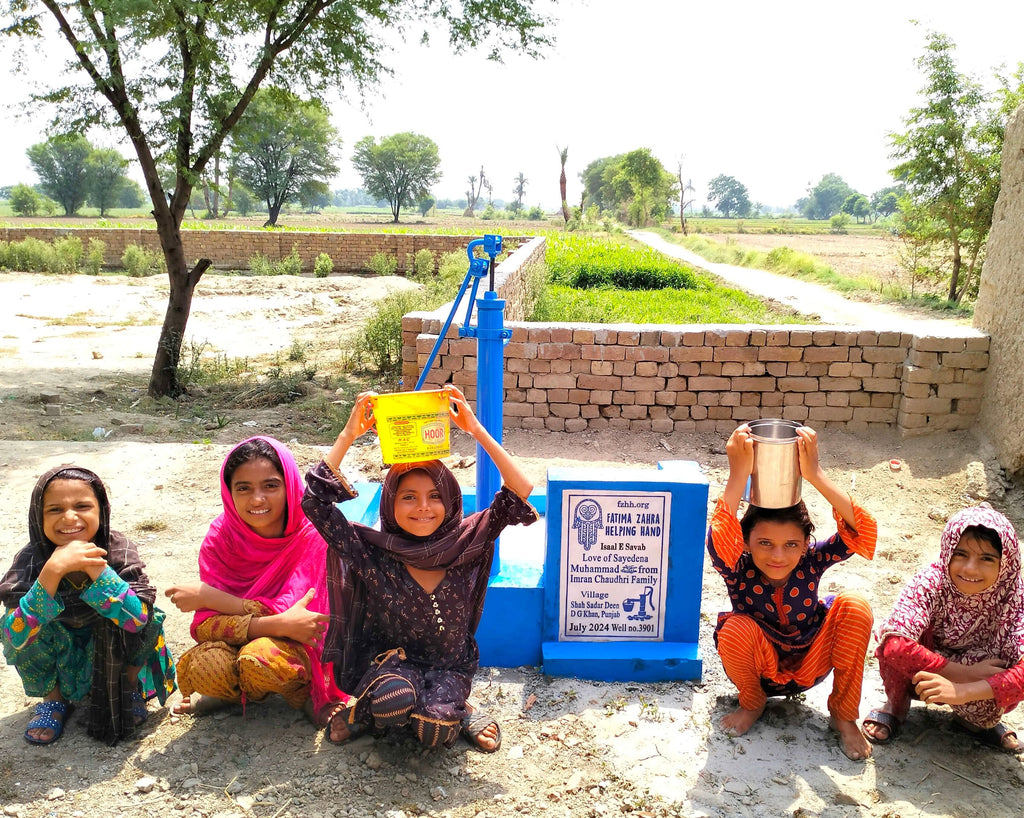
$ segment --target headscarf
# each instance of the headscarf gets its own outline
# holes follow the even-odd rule
[[[283,536],[276,538],[265,538],[255,532],[240,518],[225,477],[225,467],[231,454],[225,460],[220,472],[220,485],[223,511],[212,523],[199,551],[200,580],[209,585],[239,598],[258,601],[275,613],[281,613],[300,601],[311,588],[315,591],[307,609],[320,613],[329,613],[325,573],[326,544],[300,507],[305,484],[294,457],[286,446],[270,437],[255,437],[241,442],[234,450],[254,440],[261,440],[273,447],[282,468],[286,500],[286,520]],[[342,698],[332,681],[330,668],[322,662],[319,648],[305,645],[312,672],[311,693],[315,713],[328,704]],[[218,614],[210,610],[197,610],[193,618],[192,631],[203,621]]]
[[[76,474],[86,476],[99,504],[99,527],[92,541],[107,552],[105,558],[110,567],[126,582],[153,615],[155,610],[156,588],[149,582],[135,545],[122,534],[110,529],[110,506],[104,484],[95,473],[80,467],[61,466],[48,471],[39,478],[31,494],[29,514],[29,543],[16,555],[11,567],[0,583],[0,600],[8,607],[14,607],[31,588],[56,547],[43,533],[43,497],[48,484],[55,479],[82,479]],[[126,659],[141,650],[141,634],[131,634],[118,627],[113,621],[102,616],[80,598],[82,591],[73,587],[65,578],[58,585],[57,597],[65,608],[55,620],[70,628],[90,627],[93,635],[93,678],[90,690],[88,735],[112,744],[134,732],[130,686],[127,681]]]
[[[888,635],[899,635],[918,641],[928,632],[942,653],[953,656],[969,665],[987,658],[1000,658],[1010,666],[1019,663],[1024,656],[1024,581],[1022,577],[1018,538],[1011,523],[1005,516],[984,505],[963,510],[952,516],[943,531],[938,560],[918,573],[902,591],[889,618],[880,625],[876,635],[880,644]],[[964,594],[955,587],[949,575],[949,562],[966,528],[980,526],[996,532],[1001,543],[1002,553],[997,578],[990,587],[978,594]]]
[[[470,632],[475,632],[481,618],[493,554],[493,538],[488,539],[487,515],[476,514],[464,520],[462,492],[455,475],[440,460],[395,464],[388,470],[381,488],[380,511],[381,531],[353,523],[356,534],[366,543],[387,552],[400,563],[424,570],[444,570],[483,560],[467,602],[471,609]],[[340,560],[333,559],[327,564],[330,574],[332,618],[325,652],[336,664],[339,685],[346,690],[354,690],[364,669],[358,666],[363,640],[362,624],[366,617],[366,589],[360,579],[345,568]],[[393,513],[400,478],[416,470],[424,472],[438,489],[446,513],[439,527],[427,537],[415,537],[399,526]]]

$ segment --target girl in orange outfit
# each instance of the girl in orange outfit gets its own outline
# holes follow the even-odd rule
[[[754,463],[753,441],[746,423],[735,430],[726,444],[730,470],[726,487],[714,510],[707,545],[713,564],[725,580],[733,609],[720,615],[714,638],[726,673],[739,690],[739,707],[722,720],[722,728],[734,735],[742,735],[762,716],[768,696],[788,695],[809,689],[834,671],[833,691],[828,701],[831,725],[839,732],[841,749],[850,759],[859,760],[871,755],[871,748],[857,726],[864,663],[873,620],[867,600],[848,591],[822,600],[818,596],[821,576],[827,568],[855,554],[872,559],[878,530],[874,518],[829,479],[819,464],[817,434],[808,427],[797,428],[800,474],[831,504],[838,532],[825,541],[812,541],[813,526],[803,501],[789,508],[771,509],[749,505],[741,521],[735,516]]]

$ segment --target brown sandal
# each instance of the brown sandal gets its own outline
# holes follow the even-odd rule
[[[361,735],[369,729],[368,725],[354,721],[355,715],[355,700],[349,704],[339,703],[329,712],[325,720],[325,735],[329,742],[338,745],[348,743]],[[340,717],[343,718],[349,734],[343,738],[337,739],[332,738],[332,728],[334,720]]]
[[[500,724],[494,719],[479,710],[467,715],[461,722],[461,734],[471,746],[481,752],[488,753],[496,752],[501,747],[502,736]],[[497,729],[494,748],[487,748],[481,745],[481,735],[492,723]]]

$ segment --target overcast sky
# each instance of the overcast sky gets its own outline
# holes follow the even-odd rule
[[[444,176],[433,192],[440,197],[463,197],[469,176],[484,166],[497,198],[512,199],[513,180],[520,171],[527,177],[526,203],[553,208],[558,204],[559,147],[568,147],[569,202],[578,203],[581,190],[578,174],[592,160],[647,146],[673,174],[682,156],[684,177],[693,180],[698,208],[705,201],[707,181],[722,173],[745,183],[752,201],[788,208],[826,173],[835,172],[865,195],[890,184],[887,134],[900,128],[924,81],[914,62],[924,51],[926,31],[938,30],[953,38],[959,68],[992,88],[995,69],[1002,63],[1012,70],[1024,57],[1024,3],[1019,0],[867,0],[842,4],[805,0],[769,4],[761,0],[697,3],[680,0],[567,0],[553,5],[555,46],[539,61],[511,54],[502,65],[488,62],[481,53],[450,56],[440,35],[432,45],[406,44],[389,61],[395,72],[363,104],[332,101],[333,121],[343,139],[341,170],[333,188],[362,186],[349,161],[353,145],[365,135],[379,136],[410,130],[427,135],[439,145]],[[42,122],[16,121],[5,104],[5,149],[0,156],[0,184],[36,181],[24,155],[26,147],[45,138]],[[0,104],[18,99],[19,81],[0,82]]]

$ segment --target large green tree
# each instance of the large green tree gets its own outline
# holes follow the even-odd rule
[[[289,202],[298,200],[303,186],[313,182],[326,183],[339,172],[333,151],[338,141],[337,131],[331,124],[327,107],[318,100],[303,100],[287,90],[271,87],[258,90],[231,136],[233,175],[267,204],[268,218],[265,226],[275,226],[282,207]]]
[[[734,177],[725,175],[718,175],[709,182],[708,200],[715,204],[716,208],[727,218],[733,215],[743,218],[749,215],[751,206],[747,188]]]
[[[441,178],[438,146],[428,137],[410,131],[381,138],[379,145],[374,137],[366,136],[356,144],[352,160],[353,165],[362,177],[365,189],[373,195],[389,202],[394,223],[398,223],[401,208],[410,206],[428,194],[431,187]]]
[[[993,100],[976,80],[958,71],[954,57],[955,44],[943,33],[928,32],[925,53],[916,61],[926,80],[920,92],[922,105],[912,108],[904,121],[905,132],[890,134],[892,157],[898,163],[890,170],[894,178],[903,184],[922,230],[934,235],[936,226],[950,253],[948,301],[959,303],[965,294],[977,287],[985,245],[1000,184],[1001,153],[1006,116],[1021,96],[1021,69],[1015,74],[1016,87],[1004,79],[1001,91]]]
[[[122,188],[127,181],[126,174],[128,162],[115,148],[94,149],[86,161],[86,180],[89,204],[99,209],[100,217],[106,216],[109,210],[118,205]]]
[[[828,219],[841,212],[842,205],[851,195],[856,193],[838,174],[830,173],[824,175],[814,187],[808,189],[808,198],[801,200],[801,209],[805,218],[819,220]]]
[[[676,177],[667,171],[658,159],[646,148],[640,148],[628,153],[594,160],[579,175],[584,187],[584,199],[604,211],[614,211],[620,220],[639,226],[651,221],[660,221],[668,214],[677,194]]]
[[[495,60],[508,48],[534,55],[549,42],[542,29],[547,20],[535,10],[535,0],[506,0],[500,3],[465,0],[239,0],[217,3],[201,0],[146,2],[139,0],[7,0],[4,32],[44,49],[45,17],[56,21],[72,71],[29,102],[54,105],[56,133],[82,133],[91,125],[120,130],[133,146],[145,180],[169,276],[170,293],[150,378],[149,393],[155,396],[178,395],[177,367],[195,286],[211,262],[201,258],[193,267],[185,256],[180,229],[193,189],[266,80],[322,99],[330,89],[365,89],[388,70],[383,61],[394,46],[384,36],[389,30],[416,35],[412,28],[420,22],[446,26],[453,51],[482,45]],[[52,48],[40,56],[19,54],[14,70],[30,73],[39,59],[53,60]],[[159,169],[163,159],[172,167],[173,183],[165,189]]]
[[[86,202],[88,197],[87,162],[94,149],[84,135],[78,133],[66,135],[60,134],[51,137],[44,142],[30,146],[27,150],[27,155],[34,170],[40,179],[43,192],[63,207],[66,215],[74,215]]]

